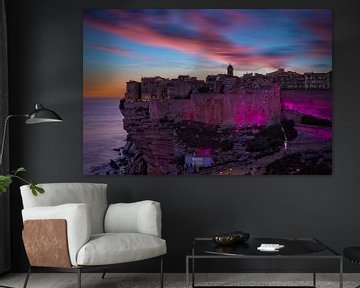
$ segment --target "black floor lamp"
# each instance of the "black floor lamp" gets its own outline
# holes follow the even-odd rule
[[[29,114],[10,115],[5,119],[3,135],[2,139],[2,143],[0,155],[0,168],[2,165],[2,163],[5,143],[8,123],[11,118],[20,117],[27,118],[25,122],[27,124],[36,124],[50,122],[61,122],[63,121],[61,117],[56,113],[50,109],[44,108],[44,106],[40,104],[36,104],[35,106],[35,110]]]
[[[2,167],[4,148],[6,142],[7,130],[8,123],[11,118],[20,117],[26,118],[25,123],[28,124],[36,124],[50,122],[54,123],[63,121],[61,117],[56,113],[50,109],[44,108],[44,106],[40,104],[36,104],[35,106],[35,110],[29,114],[10,115],[6,117],[4,125],[4,129],[2,137],[0,155],[0,168]],[[8,288],[12,288],[13,287],[5,286],[0,284],[0,287]]]

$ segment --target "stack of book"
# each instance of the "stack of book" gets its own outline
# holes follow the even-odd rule
[[[256,248],[260,251],[273,252],[278,252],[279,250],[280,249],[284,247],[284,245],[276,244],[271,244],[263,243],[258,247]]]

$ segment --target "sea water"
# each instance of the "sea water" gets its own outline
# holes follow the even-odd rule
[[[123,127],[123,116],[119,109],[119,99],[99,98],[83,99],[83,174],[87,175],[91,175],[91,168],[105,164],[110,162],[111,159],[117,159],[119,156],[119,152],[114,150],[114,149],[122,147],[125,145],[127,134]]]

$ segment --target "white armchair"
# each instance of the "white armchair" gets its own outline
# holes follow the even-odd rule
[[[160,283],[163,288],[163,281],[162,256],[167,253],[166,241],[161,238],[161,211],[159,202],[147,201],[107,205],[106,184],[82,183],[54,183],[38,185],[45,189],[45,193],[36,197],[32,195],[30,188],[26,185],[20,188],[24,207],[22,212],[24,224],[23,239],[30,265],[24,285],[26,287],[31,271],[38,267],[52,268],[61,271],[78,272],[78,287],[81,288],[81,271],[106,270],[118,264],[149,259],[159,257],[161,264]]]

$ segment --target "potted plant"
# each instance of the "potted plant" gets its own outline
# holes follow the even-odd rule
[[[20,176],[18,174],[26,171],[24,167],[21,167],[7,175],[0,175],[0,192],[6,192],[8,188],[13,181],[14,178],[19,180],[29,185],[33,195],[36,196],[39,194],[42,194],[46,191],[41,187],[37,186],[36,182],[26,180]]]

